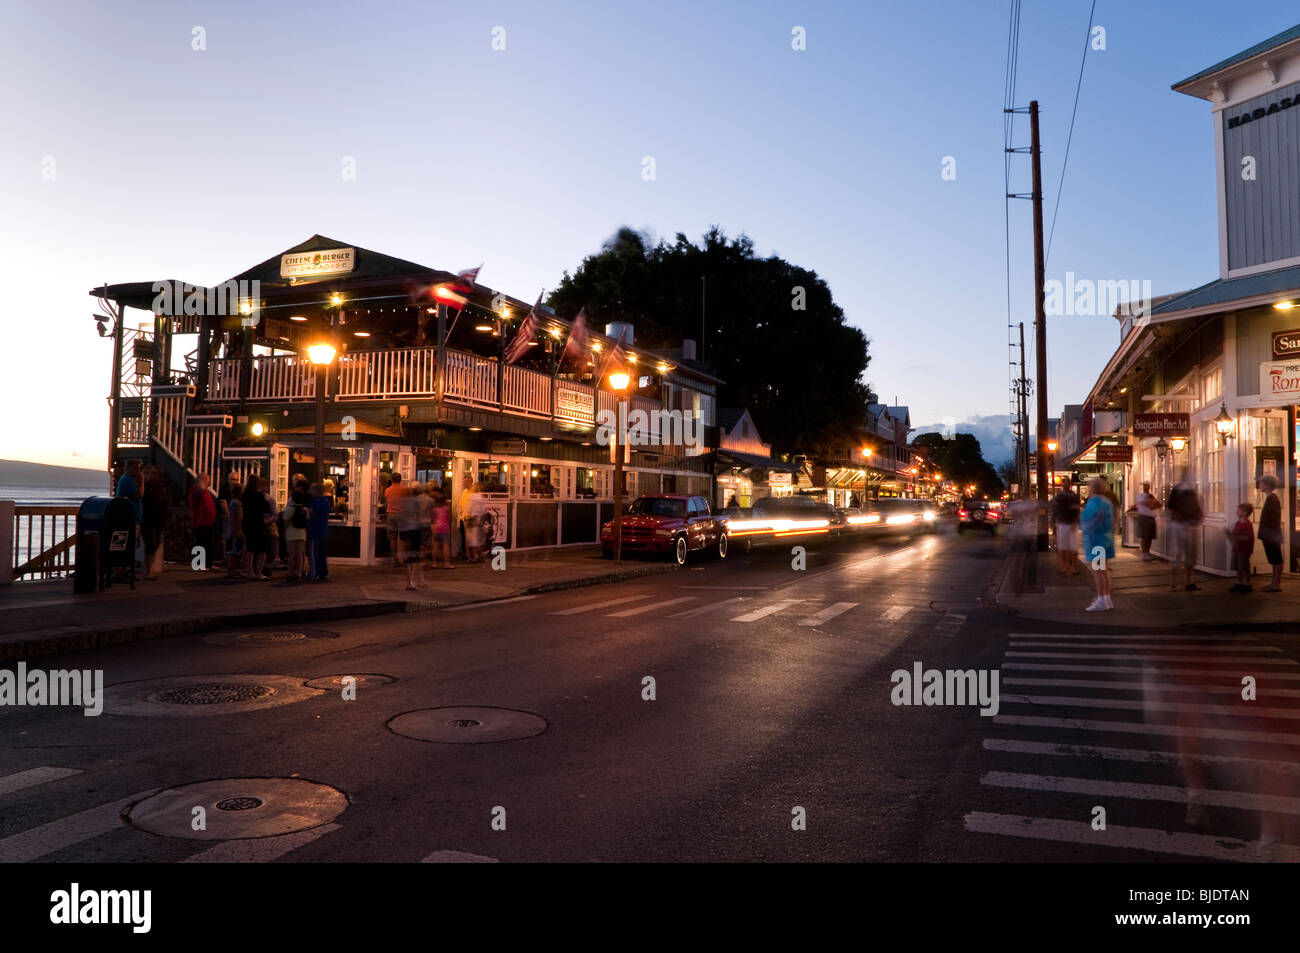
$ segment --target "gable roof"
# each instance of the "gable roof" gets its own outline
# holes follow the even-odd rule
[[[1248,60],[1254,57],[1300,38],[1300,24],[1275,35],[1174,84],[1172,88],[1176,90],[1180,87],[1204,78],[1215,73]]]
[[[729,432],[738,424],[747,411],[746,408],[719,408],[716,412],[716,416],[718,424],[722,429]]]
[[[1300,292],[1300,265],[1286,268],[1233,278],[1213,280],[1195,289],[1173,296],[1153,307],[1151,312],[1153,316],[1178,312],[1270,295],[1280,298],[1290,297]]]

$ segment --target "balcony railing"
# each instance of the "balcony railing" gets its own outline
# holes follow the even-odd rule
[[[554,416],[564,420],[594,424],[598,411],[615,409],[615,394],[573,381],[554,382],[549,375],[507,364],[498,379],[499,362],[465,352],[447,350],[443,398],[449,403],[499,410],[509,414],[548,419]],[[436,347],[347,352],[338,359],[337,382],[329,388],[332,399],[340,401],[398,398],[430,398],[436,394]],[[250,402],[292,402],[314,400],[314,367],[295,355],[255,358],[247,398]],[[208,367],[208,402],[231,403],[240,400],[242,361],[238,359],[214,359]],[[629,399],[629,410],[659,411],[660,401],[635,395]]]

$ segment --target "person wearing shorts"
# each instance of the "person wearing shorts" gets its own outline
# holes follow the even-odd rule
[[[1280,500],[1275,492],[1278,486],[1278,480],[1271,475],[1264,475],[1257,483],[1258,490],[1266,495],[1261,511],[1258,530],[1258,536],[1272,572],[1271,584],[1263,588],[1264,592],[1281,592],[1281,578],[1283,562],[1282,551],[1282,528]]]
[[[1150,553],[1151,544],[1156,537],[1156,511],[1161,505],[1154,495],[1150,493],[1150,483],[1145,481],[1142,485],[1142,491],[1138,496],[1136,502],[1137,518],[1136,525],[1142,556],[1142,561],[1152,561],[1156,558]]]

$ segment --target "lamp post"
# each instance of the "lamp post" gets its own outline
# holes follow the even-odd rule
[[[1221,410],[1214,420],[1216,431],[1220,439],[1221,444],[1226,446],[1227,441],[1233,438],[1234,422],[1232,417],[1227,413],[1226,401],[1221,403]]]
[[[308,346],[308,358],[315,367],[315,415],[314,448],[316,464],[316,482],[324,483],[326,476],[324,458],[325,394],[327,383],[327,369],[336,357],[336,348],[326,341]]]
[[[1049,486],[1054,487],[1056,485],[1055,466],[1055,454],[1058,444],[1054,441],[1047,442],[1047,448],[1049,452]]]
[[[614,450],[614,535],[615,563],[621,562],[622,514],[622,466],[624,450],[623,446],[624,438],[623,429],[625,396],[630,380],[630,375],[622,371],[615,371],[608,375],[609,384],[617,394],[615,432],[615,437],[612,445]]]

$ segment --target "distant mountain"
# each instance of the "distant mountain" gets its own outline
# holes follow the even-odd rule
[[[0,485],[42,487],[88,487],[103,484],[106,479],[106,471],[40,464],[22,461],[0,460]]]

